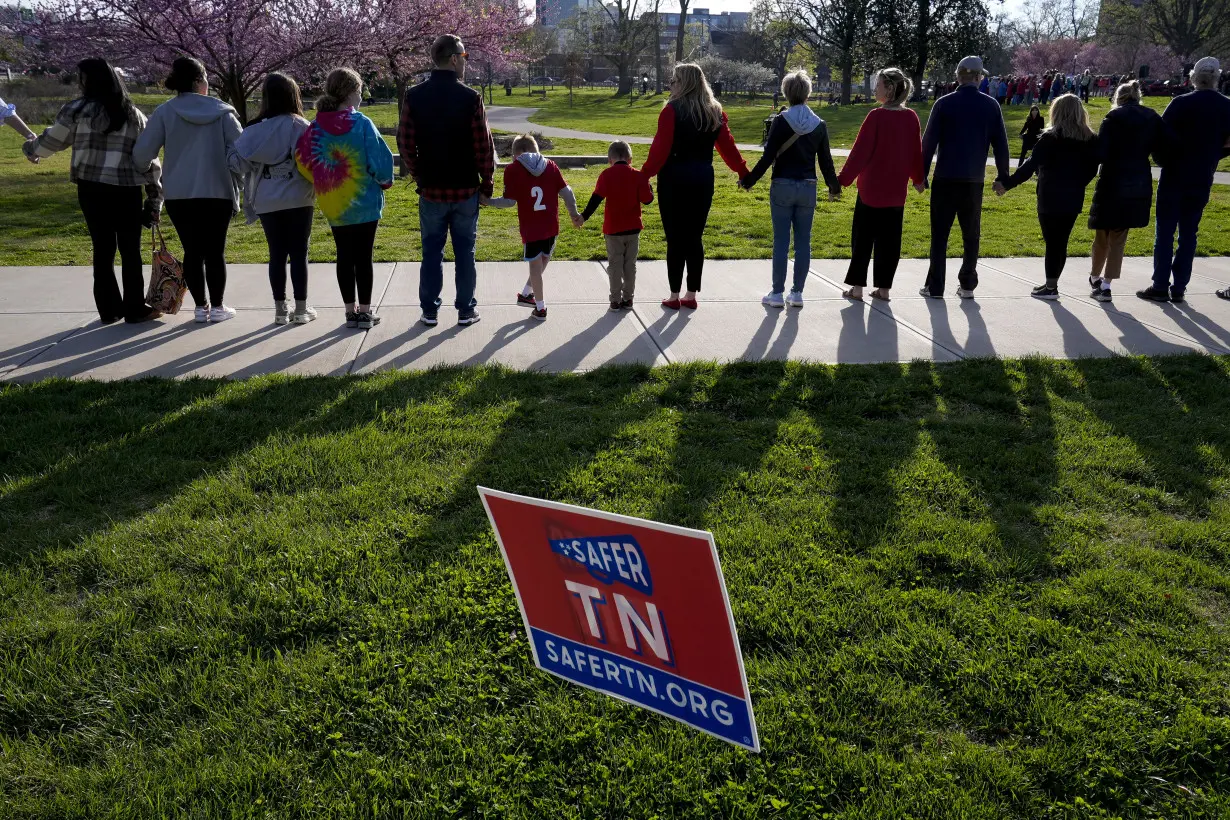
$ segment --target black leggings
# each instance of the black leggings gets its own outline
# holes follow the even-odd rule
[[[178,234],[184,249],[183,269],[186,283],[198,308],[209,305],[217,307],[223,304],[227,276],[225,250],[230,221],[234,213],[232,199],[183,199],[165,201],[166,210]],[[208,302],[205,294],[208,283]]]
[[[669,287],[673,294],[681,291],[686,266],[688,291],[700,292],[704,261],[703,237],[714,193],[714,170],[711,163],[688,162],[668,165],[659,175],[658,194],[659,207],[667,246],[666,257]]]
[[[373,287],[373,252],[375,236],[379,221],[331,227],[337,250],[336,270],[338,283],[343,302],[370,306]]]
[[[1022,138],[1022,146],[1019,162],[1023,164],[1036,144],[1036,140],[1026,138]]]
[[[290,274],[295,300],[304,301],[308,299],[308,252],[314,209],[311,205],[261,214],[260,219],[267,241],[270,256],[268,270],[270,284],[275,301],[286,300],[286,278],[288,257],[290,265]]]
[[[145,303],[145,286],[142,264],[142,188],[132,186],[118,186],[81,180],[78,184],[78,199],[91,238],[93,254],[93,293],[100,320],[109,322],[122,318],[136,321],[150,310]],[[121,256],[123,289],[122,295],[115,276],[114,261],[117,248]]]
[[[1072,213],[1039,213],[1039,221],[1045,244],[1045,275],[1048,280],[1060,278],[1066,263],[1068,242],[1079,212]]]
[[[891,289],[901,253],[904,207],[874,207],[866,205],[860,198],[856,199],[852,225],[851,244],[852,254],[845,283],[853,286],[864,287],[867,283],[868,266],[874,252],[874,284],[876,288]]]

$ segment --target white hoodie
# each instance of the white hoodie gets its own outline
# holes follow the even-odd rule
[[[314,184],[299,172],[294,153],[299,138],[311,125],[306,119],[292,114],[283,114],[254,124],[245,129],[235,142],[235,153],[246,165],[244,188],[244,210],[250,224],[255,221],[257,215],[288,209],[315,206]]]
[[[781,115],[791,127],[796,134],[803,136],[811,133],[821,123],[821,119],[807,104],[793,105]]]

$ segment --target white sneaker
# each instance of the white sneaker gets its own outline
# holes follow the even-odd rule
[[[275,301],[275,313],[274,324],[277,326],[286,326],[290,320],[290,310],[288,304],[284,299],[280,301]]]
[[[225,305],[213,307],[209,310],[209,322],[216,323],[228,320],[235,317],[236,311],[232,308]]]
[[[928,298],[941,299],[944,297],[941,295],[933,295],[926,286],[919,289],[919,295]]]
[[[799,308],[803,307],[804,301],[801,292],[792,290],[789,293],[786,300],[787,304],[792,307]]]
[[[301,311],[294,310],[291,320],[294,324],[301,325],[309,323],[317,318],[317,313],[312,307],[308,306]]]
[[[785,301],[782,293],[774,293],[770,292],[762,298],[762,305],[780,309],[785,306]]]
[[[207,323],[210,319],[210,309],[207,307],[199,306],[195,308],[194,319],[195,323]]]
[[[974,298],[975,294],[974,290],[967,290],[960,286],[957,287],[956,293],[960,298],[965,299],[970,299]]]

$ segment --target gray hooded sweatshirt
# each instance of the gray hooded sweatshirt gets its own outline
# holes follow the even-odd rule
[[[239,208],[239,180],[234,171],[233,146],[242,131],[235,108],[217,99],[194,93],[182,93],[156,108],[136,143],[133,152],[134,160],[140,168],[158,157],[159,151],[165,149],[162,181],[165,200],[200,199],[230,199],[236,212]]]
[[[313,207],[315,203],[314,184],[299,172],[294,153],[299,138],[311,126],[307,120],[292,114],[283,114],[251,125],[239,136],[234,145],[236,162],[232,162],[232,169],[244,171],[244,210],[249,222],[254,222],[257,215],[295,208]]]

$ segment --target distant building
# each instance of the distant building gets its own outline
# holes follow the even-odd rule
[[[535,15],[537,24],[547,27],[557,26],[574,15],[581,6],[580,0],[535,0]]]

